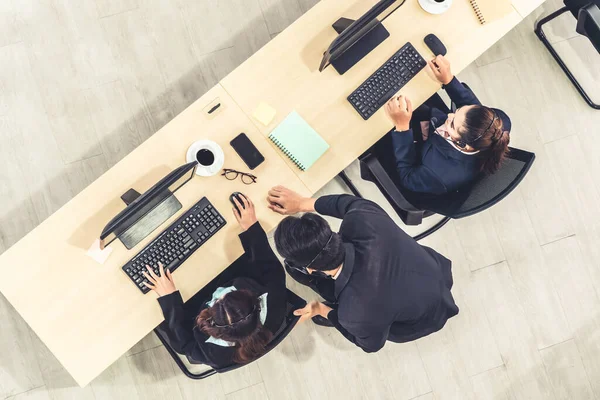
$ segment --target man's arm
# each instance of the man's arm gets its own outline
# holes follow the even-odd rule
[[[322,215],[332,216],[333,217],[342,219],[349,212],[356,209],[364,210],[369,209],[384,212],[379,206],[372,202],[352,195],[342,194],[344,195],[330,195],[322,196],[315,201],[315,211]]]
[[[378,331],[370,325],[365,325],[345,322],[341,323],[338,316],[337,310],[332,310],[328,313],[327,317],[332,324],[350,341],[359,347],[364,351],[368,353],[377,352],[385,345],[389,332],[389,327]],[[345,324],[348,328],[344,327]]]
[[[369,209],[384,212],[380,207],[371,201],[348,195],[333,195],[323,196],[317,199],[303,197],[296,193],[282,186],[278,186],[271,189],[268,196],[269,208],[278,213],[285,215],[291,215],[300,212],[318,212],[319,214],[331,216],[338,218],[343,218],[345,214],[354,209],[360,208],[362,210]]]
[[[389,332],[389,327],[379,330],[370,323],[356,323],[342,320],[341,322],[337,310],[317,301],[312,301],[302,308],[294,311],[294,315],[299,316],[301,321],[307,320],[318,315],[329,320],[340,332],[348,340],[364,350],[366,352],[375,352],[381,349],[384,345],[387,339]]]

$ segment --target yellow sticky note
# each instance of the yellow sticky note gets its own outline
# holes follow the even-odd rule
[[[255,109],[253,114],[254,118],[266,126],[269,125],[275,116],[276,110],[264,102],[260,102],[257,108]]]

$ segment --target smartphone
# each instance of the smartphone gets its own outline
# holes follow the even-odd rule
[[[230,144],[246,164],[250,170],[254,169],[264,161],[264,157],[253,144],[250,140],[245,133],[241,133],[231,141]]]

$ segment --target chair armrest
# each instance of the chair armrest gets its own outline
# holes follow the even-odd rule
[[[361,167],[361,173],[364,167],[368,172],[368,178],[365,178],[376,184],[386,199],[392,206],[406,225],[419,225],[422,221],[424,211],[415,207],[405,198],[389,175],[385,170],[377,158],[373,154],[369,153],[360,157]]]

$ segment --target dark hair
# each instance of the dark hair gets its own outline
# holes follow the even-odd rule
[[[510,127],[504,127],[503,117],[509,118],[504,113],[499,110],[495,110],[484,106],[476,105],[467,110],[464,120],[463,126],[459,128],[458,132],[461,136],[462,141],[476,150],[480,150],[481,166],[481,171],[487,174],[493,174],[500,168],[509,151],[508,147],[510,140]]]
[[[332,232],[328,223],[319,215],[308,213],[299,217],[289,216],[280,222],[275,232],[275,242],[277,250],[287,261],[300,267],[304,267],[311,262],[309,268],[322,271],[329,271],[335,269],[343,263],[345,254],[343,244],[339,235]]]
[[[257,295],[247,290],[238,290],[226,294],[223,298],[219,300],[211,307],[202,310],[196,319],[198,329],[210,336],[235,343],[236,351],[234,362],[241,364],[249,362],[263,355],[266,351],[266,347],[271,340],[273,335],[260,321],[260,302]]]

